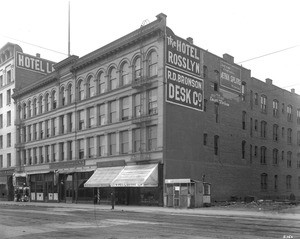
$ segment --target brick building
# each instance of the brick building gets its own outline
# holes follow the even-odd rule
[[[196,206],[204,202],[199,198],[208,193],[201,185],[207,181],[211,186],[211,200],[228,200],[233,197],[243,199],[247,196],[284,199],[293,194],[299,199],[300,169],[299,147],[300,137],[300,114],[299,95],[274,86],[269,78],[264,82],[251,77],[251,71],[234,63],[234,58],[226,53],[221,58],[194,45],[192,37],[185,40],[177,36],[166,25],[166,16],[160,13],[156,20],[117,40],[82,57],[72,56],[56,64],[55,71],[36,84],[16,91],[14,97],[18,111],[18,123],[16,155],[19,166],[16,170],[17,175],[26,176],[31,192],[31,201],[58,201],[69,202],[92,201],[95,195],[103,202],[109,202],[111,192],[115,193],[117,203],[176,206]],[[33,112],[30,116],[23,114],[29,110]]]

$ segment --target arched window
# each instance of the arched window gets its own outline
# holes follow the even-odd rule
[[[273,165],[278,165],[278,149],[273,149]]]
[[[130,83],[129,76],[129,64],[126,62],[124,62],[121,67],[120,74],[121,82],[122,86],[125,85],[129,84]]]
[[[45,112],[48,112],[50,109],[50,103],[49,99],[49,95],[48,92],[45,96],[45,100],[44,98],[45,104]]]
[[[279,102],[277,100],[273,100],[273,115],[274,117],[278,117],[278,108]]]
[[[109,79],[109,89],[112,90],[116,89],[117,87],[117,79],[116,68],[112,67],[109,71],[108,77]]]
[[[134,62],[133,67],[133,78],[135,81],[140,79],[142,74],[140,73],[142,73],[141,64],[141,58],[139,57],[137,57]]]
[[[260,159],[261,164],[266,164],[266,150],[267,150],[265,146],[262,146],[260,149],[261,156],[260,154],[261,158]]]
[[[74,101],[74,97],[72,84],[69,84],[67,90],[68,105],[69,104],[70,104]]]
[[[287,175],[286,178],[286,188],[287,190],[291,190],[292,184],[291,186],[292,176],[291,175]]]
[[[52,110],[56,109],[57,105],[57,98],[56,91],[54,91],[53,90],[51,99],[52,101]]]
[[[33,101],[33,115],[36,116],[37,114],[37,101],[36,97]]]
[[[266,189],[267,191],[268,185],[268,175],[266,173],[262,173],[261,176],[261,190],[265,191]]]
[[[287,133],[287,143],[290,144],[292,143],[292,129],[290,128],[288,128]]]
[[[26,119],[27,115],[26,112],[27,114],[26,103],[23,103],[22,108],[23,115],[23,119]]]
[[[28,106],[28,118],[32,116],[32,105],[30,99],[28,102],[27,108]]]
[[[156,52],[157,51],[150,51],[152,52],[148,55],[147,62],[148,72],[147,72],[149,77],[152,77],[157,75],[157,70],[158,56]]]
[[[287,153],[287,167],[290,168],[292,167],[292,153],[293,152],[289,151]]]
[[[100,72],[98,75],[97,80],[98,78],[98,93],[101,94],[105,92],[106,90],[106,84],[104,72]]]
[[[289,105],[287,107],[287,119],[288,121],[292,121],[292,107],[293,106]]]
[[[267,128],[267,122],[263,121],[261,121],[261,136],[262,138],[266,138]]]
[[[79,101],[84,99],[84,84],[82,80],[79,80],[77,85],[78,93],[78,99]]]
[[[93,97],[95,94],[95,82],[93,76],[89,76],[87,80],[87,95],[88,99],[89,97]]]
[[[39,114],[42,114],[44,111],[44,107],[43,96],[40,96],[39,99]]]
[[[267,97],[265,95],[261,95],[261,110],[263,113],[267,113]]]
[[[60,105],[63,106],[66,104],[65,99],[65,91],[64,87],[61,87],[60,92]]]

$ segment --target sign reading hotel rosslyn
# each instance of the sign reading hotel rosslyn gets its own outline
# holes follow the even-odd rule
[[[201,49],[193,45],[187,41],[177,36],[167,27],[166,42],[166,78],[167,82],[166,95],[166,101],[168,102],[196,110],[203,111],[203,94],[204,90],[203,81],[200,77],[201,73],[201,60],[200,53]]]
[[[49,74],[54,71],[53,66],[56,63],[41,58],[32,56],[21,52],[17,52],[16,55],[16,66],[20,68],[36,72],[44,74]]]
[[[235,91],[239,93],[241,92],[241,70],[238,68],[226,62],[221,61],[220,64],[220,85],[231,90]]]

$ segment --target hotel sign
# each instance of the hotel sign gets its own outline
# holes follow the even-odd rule
[[[20,52],[16,52],[16,66],[23,69],[32,71],[37,72],[43,74],[49,74],[53,72],[54,70],[53,66],[55,63],[42,58],[36,57]]]
[[[242,86],[241,77],[241,70],[238,68],[234,66],[227,63],[228,62],[221,61],[220,64],[220,85],[231,90],[235,91],[239,93],[241,92],[241,84]]]
[[[203,85],[203,81],[200,77],[201,73],[201,69],[200,54],[201,49],[193,45],[187,41],[177,36],[167,27],[166,42],[166,71],[165,69],[167,83],[166,94],[166,101],[168,102],[196,110],[203,111],[203,92],[204,88]]]

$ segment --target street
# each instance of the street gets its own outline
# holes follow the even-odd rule
[[[114,211],[107,205],[73,205],[69,206],[63,203],[57,204],[5,203],[0,203],[0,239],[13,238],[31,239],[46,238],[161,238],[241,238],[245,239],[250,238],[300,238],[300,217],[296,214],[274,214],[233,212],[229,211],[219,215],[222,212],[214,209],[187,209],[183,210],[179,209],[170,209],[166,208],[162,209],[150,208],[143,211],[143,207],[117,207]]]

